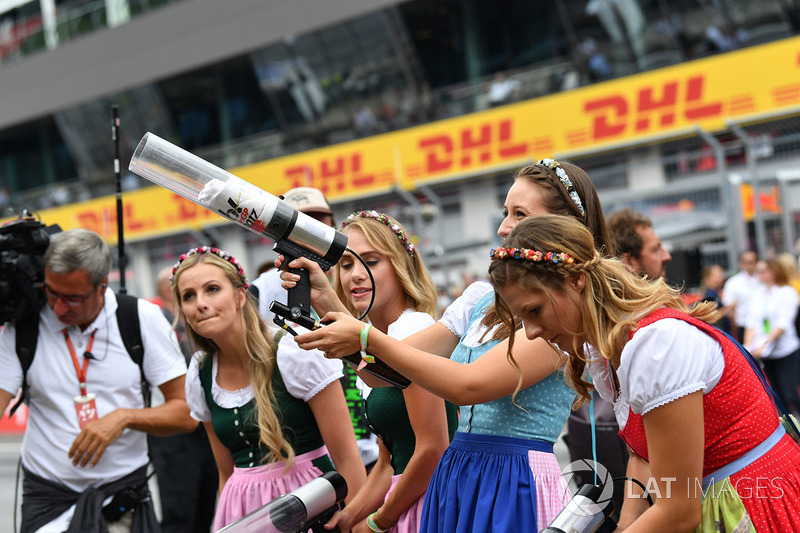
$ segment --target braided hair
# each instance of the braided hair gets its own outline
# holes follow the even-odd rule
[[[606,359],[618,358],[631,333],[635,330],[639,319],[662,307],[670,307],[687,313],[701,320],[712,321],[717,317],[716,305],[712,302],[700,304],[691,309],[685,304],[677,289],[671,288],[661,279],[647,280],[632,274],[618,258],[610,258],[597,251],[595,241],[589,230],[575,218],[555,215],[527,217],[513,229],[506,240],[506,247],[564,254],[572,261],[547,261],[516,258],[512,255],[492,261],[489,271],[490,280],[496,291],[495,304],[504,323],[511,327],[514,317],[497,291],[511,285],[517,290],[540,291],[549,295],[552,303],[552,293],[565,293],[564,285],[567,281],[581,275],[585,277],[585,285],[581,294],[573,302],[579,313],[577,330],[572,332],[573,345],[558,347],[569,355],[565,371],[566,380],[583,398],[588,399],[593,386],[584,379],[587,360],[583,348],[583,342],[592,345]],[[520,373],[516,394],[521,387],[522,376],[512,354],[514,336],[509,339],[508,359]]]
[[[579,198],[585,211],[581,212],[553,166],[540,163],[532,164],[521,168],[513,174],[514,181],[524,181],[538,188],[543,206],[549,214],[569,216],[582,223],[592,232],[596,249],[609,256],[616,255],[616,245],[612,234],[605,221],[602,208],[595,188],[588,174],[577,165],[564,162],[558,164],[566,173],[570,180],[571,189]],[[505,324],[500,317],[495,306],[491,306],[482,320],[488,331],[493,331],[491,340],[508,338],[522,325],[518,317],[514,323]],[[491,329],[499,324],[495,330]]]

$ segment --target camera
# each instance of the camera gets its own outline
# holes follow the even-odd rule
[[[52,235],[62,230],[58,225],[47,226],[26,211],[19,218],[0,226],[0,323],[23,319],[40,311],[46,301],[41,287],[44,280],[44,256]]]

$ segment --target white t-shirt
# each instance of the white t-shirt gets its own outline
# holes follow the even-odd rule
[[[492,335],[491,333],[485,336],[486,328],[477,320],[470,325],[470,319],[477,304],[486,294],[494,291],[490,283],[482,281],[471,283],[464,291],[445,311],[439,321],[455,335],[460,338],[466,334],[462,343],[468,347],[474,347],[485,343]]]
[[[58,481],[77,491],[104,484],[127,475],[148,462],[146,436],[144,432],[127,429],[107,449],[94,468],[73,466],[67,455],[74,440],[80,432],[73,398],[80,393],[78,378],[62,331],[65,327],[47,305],[41,314],[37,347],[27,378],[30,389],[29,419],[22,446],[22,461],[27,469],[44,478]],[[120,408],[144,408],[140,371],[123,344],[116,318],[117,301],[113,290],[106,289],[104,306],[93,323],[82,332],[76,325],[67,329],[81,365],[92,331],[96,330],[91,358],[87,368],[87,392],[96,394],[96,406],[100,417]],[[139,298],[138,308],[144,351],[144,375],[152,386],[159,386],[186,373],[186,364],[171,327],[157,306]],[[22,386],[23,374],[16,352],[14,327],[8,324],[0,334],[0,388],[13,394]]]
[[[29,416],[21,450],[23,465],[32,472],[44,478],[60,482],[78,492],[124,477],[148,462],[146,433],[127,429],[108,447],[95,467],[73,466],[67,452],[80,432],[73,397],[80,393],[77,375],[62,332],[65,327],[47,305],[41,314],[36,352],[27,376],[30,392]],[[86,350],[92,331],[97,330],[86,375],[87,392],[96,394],[96,406],[100,417],[120,408],[144,408],[139,367],[131,358],[122,341],[116,317],[117,301],[113,291],[107,288],[103,308],[93,323],[82,332],[75,325],[67,330],[77,355]],[[173,331],[158,306],[139,298],[138,311],[144,351],[143,365],[145,376],[150,385],[156,387],[185,374],[186,364]],[[16,394],[23,381],[22,369],[16,354],[15,328],[7,323],[0,335],[0,389]],[[74,505],[58,517],[38,530],[41,533],[66,531],[75,509]]]
[[[800,340],[797,335],[794,323],[798,310],[798,300],[797,291],[789,285],[768,287],[761,284],[755,291],[749,303],[749,311],[745,323],[746,327],[754,329],[755,335],[752,345],[747,349],[755,349],[762,345],[769,332],[779,328],[784,331],[774,342],[767,345],[763,352],[763,359],[776,359],[788,356],[800,347]]]
[[[709,393],[719,381],[724,371],[724,358],[721,345],[710,336],[691,324],[678,319],[664,318],[636,331],[623,349],[617,374],[620,394],[616,394],[606,362],[593,347],[586,344],[585,348],[590,361],[589,370],[593,382],[601,397],[614,403],[615,413],[619,427],[623,429],[627,422],[629,410],[642,415],[658,407],[699,390],[703,390],[703,394]]]
[[[740,271],[727,280],[723,289],[722,299],[723,305],[728,306],[736,305],[734,313],[735,317],[736,325],[740,327],[745,327],[749,311],[749,307],[750,301],[760,284],[757,276],[751,276],[744,271]]]
[[[340,379],[342,375],[342,363],[339,359],[328,360],[317,350],[303,350],[298,346],[291,335],[284,335],[279,342],[276,359],[283,380],[288,392],[294,397],[306,402],[330,384]],[[211,422],[211,415],[199,377],[199,364],[205,355],[203,352],[197,352],[192,357],[186,379],[186,396],[192,417],[201,422]],[[242,407],[254,397],[251,386],[233,391],[222,389],[217,383],[217,357],[214,353],[212,357],[212,396],[217,404],[224,408]]]

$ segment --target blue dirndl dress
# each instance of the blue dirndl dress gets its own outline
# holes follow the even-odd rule
[[[420,530],[424,533],[450,533],[536,531],[543,529],[568,501],[570,497],[553,452],[553,445],[567,420],[575,394],[567,385],[562,372],[555,372],[535,385],[518,393],[515,406],[510,396],[482,404],[461,407],[459,427],[454,439],[440,460],[432,477],[425,497]],[[466,333],[450,358],[465,364],[477,359],[501,341],[490,341],[475,347],[468,347],[463,343]],[[478,302],[470,318],[470,327],[481,320],[493,297],[490,291]]]

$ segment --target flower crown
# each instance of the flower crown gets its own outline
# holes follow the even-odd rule
[[[516,259],[537,262],[543,262],[555,264],[561,263],[572,264],[576,261],[571,256],[563,252],[556,253],[552,252],[543,252],[535,250],[523,248],[508,248],[500,247],[490,250],[490,257],[492,260],[511,259]]]
[[[573,184],[565,171],[558,161],[550,158],[546,158],[538,161],[537,164],[540,165],[545,166],[553,170],[564,186],[570,198],[574,203],[580,212],[582,216],[586,215],[585,210],[579,195],[575,189]]]
[[[414,245],[410,240],[405,232],[396,221],[386,214],[372,210],[370,211],[360,211],[350,214],[342,223],[340,229],[344,229],[357,218],[374,219],[390,228],[396,235],[405,249],[411,257],[415,257],[415,249]]]
[[[170,282],[174,284],[174,278],[178,269],[184,260],[190,256],[205,253],[211,253],[229,262],[236,268],[245,288],[250,288],[243,269],[235,257],[226,251],[221,250],[215,247],[202,246],[197,248],[193,248],[182,254],[172,268],[172,273],[170,277]]]

